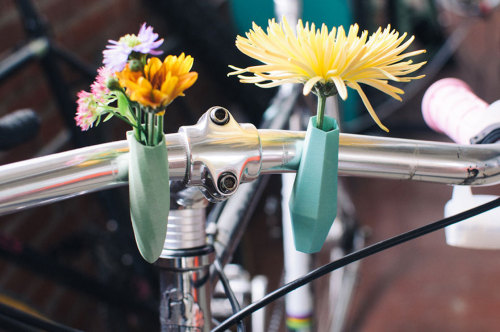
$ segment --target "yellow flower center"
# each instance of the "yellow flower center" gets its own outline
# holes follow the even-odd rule
[[[121,37],[118,42],[121,44],[123,44],[131,48],[132,48],[140,44],[141,44],[141,42],[139,38],[136,35],[132,34],[128,34],[126,35]]]

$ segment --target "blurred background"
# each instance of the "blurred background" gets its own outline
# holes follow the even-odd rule
[[[88,88],[102,62],[102,51],[110,38],[114,40],[127,33],[137,33],[141,24],[147,21],[165,40],[163,50],[168,54],[190,53],[195,59],[193,70],[199,72],[199,80],[188,92],[169,107],[166,126],[168,132],[176,132],[179,126],[192,124],[211,106],[218,105],[228,108],[239,122],[260,123],[261,117],[276,91],[238,83],[236,78],[227,76],[229,63],[240,67],[253,63],[234,47],[235,36],[249,30],[252,21],[266,27],[268,18],[274,17],[272,0],[245,1],[241,0],[87,0],[0,0],[0,117],[21,109],[33,109],[39,117],[39,130],[31,126],[25,142],[3,148],[0,152],[0,165],[92,144],[122,139],[127,128],[113,120],[83,133],[74,124],[76,92]],[[0,302],[31,309],[48,318],[80,329],[92,331],[121,330],[158,330],[157,311],[158,291],[156,270],[140,258],[134,243],[127,207],[128,201],[126,187],[72,199],[0,218]],[[500,294],[495,287],[500,274],[500,252],[447,248],[442,231],[367,259],[363,262],[345,331],[496,331],[500,322],[496,309],[500,306]],[[388,101],[386,96],[367,89],[375,109],[395,137],[449,141],[446,137],[432,132],[424,125],[420,110],[421,97],[431,83],[442,77],[457,77],[467,82],[479,97],[490,103],[500,98],[500,11],[498,1],[420,0],[339,0],[335,1],[304,1],[303,18],[308,21],[331,26],[357,24],[370,31],[388,25],[417,37],[413,47],[426,49],[426,78],[406,86],[403,103]],[[357,216],[369,235],[367,242],[371,243],[441,218],[444,204],[451,196],[451,188],[432,184],[350,178],[344,180],[355,204]],[[270,181],[277,190],[270,190],[261,202],[243,242],[240,257],[251,274],[268,274],[271,290],[279,285],[280,272],[268,266],[281,266],[282,254],[279,202],[279,177]],[[386,135],[374,127],[355,94],[351,93],[348,102],[340,104],[343,132]],[[498,186],[477,191],[499,194]]]

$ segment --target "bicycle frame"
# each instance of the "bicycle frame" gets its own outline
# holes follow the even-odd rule
[[[196,125],[181,127],[178,133],[165,135],[168,148],[171,181],[181,181],[189,187],[199,187],[210,201],[221,201],[234,194],[240,183],[249,182],[264,174],[294,172],[297,168],[305,133],[297,131],[269,130],[258,130],[251,124],[238,124],[226,109],[214,107],[202,116]],[[492,185],[500,183],[500,145],[463,146],[454,144],[345,134],[341,134],[339,154],[339,174],[345,176],[358,176],[433,182],[437,183],[461,185]],[[125,140],[70,151],[7,165],[0,166],[0,215],[30,207],[50,203],[82,194],[127,184],[128,166],[128,147]],[[239,226],[236,222],[224,229],[219,229],[214,244],[207,243],[205,233],[204,201],[190,193],[178,211],[172,211],[169,220],[165,249],[157,265],[166,272],[163,278],[162,317],[169,317],[164,326],[190,326],[207,330],[210,318],[208,277],[215,246],[219,252],[224,248],[233,247],[234,234]]]

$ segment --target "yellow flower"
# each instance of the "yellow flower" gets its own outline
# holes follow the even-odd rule
[[[165,58],[163,62],[157,57],[149,58],[142,71],[132,71],[128,65],[120,72],[116,73],[121,86],[126,88],[126,92],[130,99],[137,102],[142,105],[151,107],[157,110],[159,115],[163,115],[165,107],[173,101],[177,96],[184,96],[183,92],[194,84],[198,76],[197,72],[190,72],[194,59],[190,56],[185,56],[183,52],[179,57],[170,55]]]
[[[324,23],[320,29],[316,30],[315,25],[298,21],[295,34],[285,19],[279,24],[272,18],[266,32],[254,23],[252,28],[245,37],[237,36],[236,46],[243,53],[260,61],[265,64],[243,68],[229,66],[235,70],[228,75],[238,75],[242,83],[254,83],[261,87],[272,87],[286,83],[304,83],[303,92],[305,96],[318,88],[336,91],[344,101],[347,97],[347,86],[357,91],[371,116],[382,129],[389,131],[379,120],[359,83],[372,86],[398,100],[404,91],[389,84],[388,81],[407,82],[424,76],[402,77],[419,69],[425,62],[415,64],[410,60],[401,60],[426,52],[422,50],[403,53],[413,41],[413,36],[405,42],[406,33],[401,36],[388,25],[384,30],[380,28],[368,38],[368,32],[364,31],[358,36],[359,28],[357,24],[351,26],[347,35],[342,27],[329,31]],[[247,72],[254,75],[248,76],[240,75]]]

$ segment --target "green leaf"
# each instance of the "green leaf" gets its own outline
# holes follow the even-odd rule
[[[113,112],[110,112],[105,118],[103,121],[104,122],[106,122],[113,117],[114,113],[113,115]]]
[[[98,126],[101,120],[101,116],[99,115],[98,115],[96,120],[94,126]]]
[[[129,118],[130,108],[128,99],[124,93],[119,91],[115,94],[117,95],[118,109],[118,113],[125,117]]]

